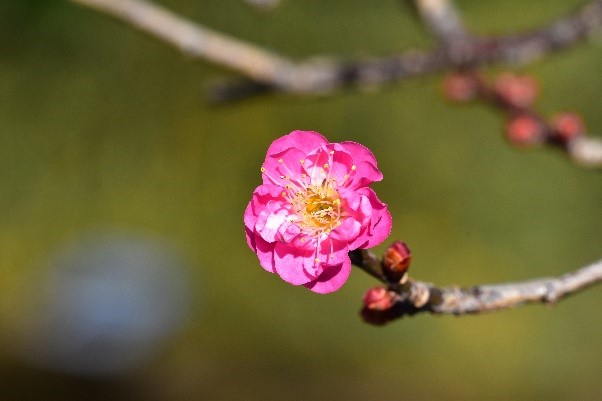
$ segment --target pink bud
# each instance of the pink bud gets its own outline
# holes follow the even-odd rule
[[[446,76],[443,86],[443,91],[446,98],[455,102],[466,102],[472,100],[477,96],[479,88],[479,83],[477,79],[474,75],[469,73],[456,72]]]
[[[542,124],[533,117],[527,114],[521,114],[511,118],[507,123],[506,128],[506,135],[508,140],[513,144],[519,146],[529,146],[541,143],[543,140],[543,129]]]
[[[569,141],[576,137],[584,134],[585,128],[583,120],[578,114],[570,112],[563,112],[555,115],[552,119],[551,124],[556,135],[564,141]]]
[[[399,299],[398,295],[394,292],[390,291],[383,287],[374,287],[367,291],[363,298],[363,307],[360,313],[365,322],[375,325],[383,325],[399,316],[399,312],[395,307]]]
[[[494,85],[494,90],[499,97],[506,102],[515,107],[523,108],[531,106],[539,94],[539,86],[537,81],[531,76],[518,76],[511,73],[504,73],[497,78]]]
[[[366,292],[363,298],[363,303],[364,307],[370,310],[383,311],[390,309],[396,302],[397,296],[394,292],[390,291],[383,287],[373,287]]]

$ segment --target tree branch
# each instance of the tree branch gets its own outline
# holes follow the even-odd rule
[[[459,12],[452,0],[415,0],[414,3],[418,13],[429,28],[435,35],[442,44],[451,44],[460,40],[466,39],[472,36],[464,25]]]
[[[530,62],[551,52],[567,48],[592,34],[602,26],[602,0],[591,1],[569,16],[558,20],[540,29],[517,35],[493,38],[475,38],[469,46],[462,46],[461,58],[444,46],[425,52],[409,51],[400,55],[349,62],[320,59],[312,59],[299,63],[255,45],[212,30],[175,14],[166,9],[145,0],[69,0],[74,3],[94,9],[135,27],[160,40],[175,47],[190,57],[206,60],[238,72],[249,79],[215,85],[208,96],[214,101],[228,101],[273,91],[277,91],[297,94],[322,95],[342,87],[352,85],[379,84],[466,66],[475,66],[501,62],[517,64]],[[456,23],[450,25],[452,30],[462,29],[458,16]],[[454,10],[450,5],[446,10],[447,15]],[[439,4],[452,4],[443,0],[439,0]],[[426,10],[428,1],[422,0]]]
[[[466,289],[453,288],[444,288],[440,289],[421,283],[429,288],[431,295],[430,302],[424,307],[427,311],[438,314],[457,314],[480,313],[505,309],[529,303],[536,303],[553,304],[570,295],[583,290],[602,281],[602,259],[590,265],[555,278],[542,278],[529,281],[503,284],[481,285]]]
[[[472,36],[463,25],[459,13],[449,0],[415,0],[417,9],[430,28],[437,36],[442,45],[429,51],[407,51],[403,54],[373,59],[345,62],[331,62],[332,71],[328,74],[324,72],[321,76],[330,76],[333,80],[327,80],[324,87],[316,93],[322,94],[345,86],[362,85],[376,85],[449,70],[465,69],[500,63],[520,65],[536,61],[551,53],[568,49],[600,31],[602,24],[602,0],[591,1],[580,7],[573,13],[550,23],[543,27],[518,34],[496,37]],[[256,84],[247,80],[214,85],[209,95],[210,99],[218,102],[234,100],[245,97],[244,93],[249,93]],[[260,93],[280,90],[272,84],[263,87]],[[446,33],[450,35],[451,40],[445,38]],[[452,19],[450,23],[444,19]]]
[[[602,167],[602,140],[596,138],[583,136],[583,137],[576,138],[568,145],[567,151],[571,158],[576,162],[584,166],[598,168]]]
[[[175,47],[189,57],[206,60],[238,72],[254,81],[252,86],[262,88],[267,83],[280,90],[294,93],[315,92],[327,87],[329,82],[335,80],[331,76],[334,72],[330,66],[326,67],[323,63],[312,63],[304,65],[298,65],[292,61],[275,53],[255,45],[215,31],[177,15],[160,6],[144,0],[69,0],[74,3],[85,6],[113,17]],[[246,89],[246,95],[258,92]]]
[[[390,282],[382,272],[382,263],[374,254],[366,250],[357,250],[350,253],[352,263],[387,285],[392,301],[391,307],[386,309],[371,310],[366,305],[361,313],[367,321],[378,324],[382,324],[407,315],[426,312],[434,314],[451,314],[456,315],[475,314],[506,309],[532,303],[554,304],[570,295],[581,291],[602,281],[602,259],[590,265],[558,277],[542,278],[521,282],[481,285],[465,288],[453,287],[437,287],[432,284],[411,279],[404,280],[402,284]]]

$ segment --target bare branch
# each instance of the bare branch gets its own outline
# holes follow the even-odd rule
[[[111,16],[137,28],[144,32],[173,46],[189,57],[202,59],[234,70],[256,81],[269,83],[280,89],[295,92],[303,92],[314,86],[324,86],[320,75],[323,69],[321,65],[298,66],[290,60],[260,47],[210,29],[177,15],[162,7],[143,0],[69,0],[74,3],[91,8]]]
[[[415,4],[417,11],[431,31],[437,36],[438,40],[444,44],[450,44],[459,40],[464,40],[471,35],[463,24],[460,14],[454,3],[450,0],[415,0]]]
[[[590,137],[579,137],[570,142],[567,151],[571,158],[578,163],[587,167],[602,167],[602,140]]]
[[[427,311],[438,314],[458,314],[479,313],[511,308],[519,305],[531,303],[555,303],[569,295],[585,289],[602,281],[602,259],[588,266],[570,273],[565,274],[556,278],[545,278],[522,282],[492,285],[482,285],[466,289],[452,288],[444,288],[440,289],[428,286],[431,294],[435,293],[427,307]]]
[[[475,314],[507,309],[526,304],[533,303],[553,304],[565,298],[569,295],[582,291],[595,284],[602,282],[602,259],[588,266],[558,277],[542,278],[521,282],[481,285],[468,288],[450,287],[439,288],[432,284],[410,279],[402,284],[391,283],[377,273],[371,273],[374,267],[380,265],[379,259],[369,251],[361,250],[352,255],[352,263],[366,271],[388,286],[390,291],[396,294],[394,307],[386,311],[367,311],[372,313],[371,319],[376,313],[376,321],[380,324],[408,315],[424,312],[435,314],[452,314],[456,315]],[[356,256],[361,255],[361,260]],[[365,309],[362,314],[366,313]]]
[[[226,101],[272,91],[279,91],[298,94],[322,95],[344,86],[352,85],[377,84],[463,67],[472,67],[499,62],[524,63],[535,60],[550,52],[568,48],[597,31],[602,25],[602,0],[595,0],[583,6],[572,15],[558,20],[543,28],[522,34],[496,38],[476,38],[467,46],[461,46],[461,57],[451,56],[446,46],[425,52],[409,51],[400,55],[353,62],[310,59],[302,64],[257,46],[212,30],[144,0],[69,0],[75,3],[91,8],[116,18],[145,32],[177,48],[190,57],[203,59],[236,71],[251,79],[216,85],[209,96],[213,101]],[[446,29],[463,30],[456,15],[456,22]],[[447,1],[438,1],[447,6],[445,16],[454,11]]]
[[[259,9],[272,9],[278,6],[280,2],[280,0],[243,0],[250,5]]]
[[[541,28],[518,34],[496,37],[479,37],[467,35],[458,13],[449,1],[439,0],[431,0],[441,8],[426,7],[430,0],[417,1],[417,7],[423,4],[422,13],[429,22],[429,26],[441,36],[445,32],[457,32],[453,42],[446,41],[440,46],[430,51],[408,51],[400,55],[358,61],[331,63],[332,71],[322,70],[322,77],[330,76],[332,81],[325,80],[325,85],[319,93],[323,93],[342,86],[382,84],[408,78],[436,73],[448,70],[465,69],[500,63],[520,65],[536,61],[551,53],[567,49],[599,32],[602,26],[602,0],[594,0],[582,6],[572,14],[559,19]],[[214,86],[209,98],[216,101],[228,101],[243,97],[236,94],[246,92],[255,84],[243,80]],[[273,86],[263,87],[262,93],[279,89]],[[453,22],[449,24],[442,20],[449,17]],[[311,65],[311,61],[306,64]]]
[[[487,82],[476,70],[467,69],[449,74],[444,84],[444,93],[449,100],[460,103],[466,103],[472,100],[478,100],[506,114],[508,119],[506,126],[506,135],[510,142],[520,147],[534,147],[538,145],[546,145],[559,149],[575,162],[585,167],[594,168],[602,168],[602,140],[589,136],[584,124],[578,114],[569,112],[558,113],[551,120],[545,117],[535,109],[533,103],[539,91],[537,82],[528,76],[517,76],[513,74],[503,73],[492,83]],[[531,128],[525,128],[524,123],[522,129],[513,127],[516,120],[531,121]],[[568,115],[573,122],[572,127],[568,127],[556,120],[564,114],[565,120]]]

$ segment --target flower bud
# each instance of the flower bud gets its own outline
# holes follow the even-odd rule
[[[513,117],[507,122],[505,131],[507,139],[514,145],[521,146],[530,146],[542,143],[544,138],[544,131],[541,123],[531,116],[527,114],[520,114]]]
[[[524,108],[532,105],[539,94],[539,86],[536,80],[530,76],[518,76],[511,73],[504,73],[497,78],[494,84],[495,93],[503,100],[514,107]]]
[[[390,291],[383,287],[373,287],[367,291],[363,298],[363,307],[360,313],[364,321],[374,325],[383,325],[396,317],[395,305],[396,305],[399,299],[398,295],[394,292]]]
[[[570,112],[563,112],[557,114],[552,118],[551,125],[556,136],[563,141],[567,142],[578,136],[584,135],[585,128],[583,120],[578,114]]]
[[[383,271],[389,280],[393,282],[399,282],[403,278],[409,267],[411,262],[411,252],[404,242],[398,240],[389,246],[384,254],[382,263]]]
[[[475,99],[479,90],[479,83],[477,79],[474,75],[469,73],[456,72],[446,76],[443,86],[443,92],[445,97],[450,100],[456,102],[466,102]]]
[[[390,309],[394,305],[396,301],[396,294],[390,291],[383,287],[373,287],[366,292],[364,296],[362,301],[364,306],[365,307],[371,310],[375,310],[382,311]]]

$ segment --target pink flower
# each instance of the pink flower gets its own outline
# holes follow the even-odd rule
[[[330,143],[319,133],[308,131],[294,131],[272,142],[268,150],[262,169],[263,184],[256,188],[244,214],[244,220],[248,245],[258,256],[261,266],[267,271],[278,274],[285,281],[294,285],[303,285],[316,293],[328,293],[338,290],[348,278],[351,268],[348,252],[360,248],[374,247],[383,241],[390,233],[392,221],[386,206],[368,186],[372,182],[382,180],[382,175],[370,150],[355,142]]]

